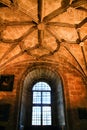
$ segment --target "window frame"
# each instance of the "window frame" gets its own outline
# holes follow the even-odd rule
[[[31,107],[31,126],[34,126],[32,127],[36,126],[39,127],[37,126],[42,127],[46,127],[54,125],[53,124],[53,119],[52,106],[52,89],[50,85],[48,85],[50,84],[45,81],[40,80],[36,82],[32,85],[32,91],[31,89],[32,93]],[[40,106],[41,108],[41,125],[32,125],[32,110],[34,106]],[[42,107],[44,107],[44,106],[48,107],[49,105],[51,109],[51,125],[43,125],[43,121],[42,117],[43,119],[42,112]],[[42,82],[47,84],[50,88],[50,90],[33,90],[33,88],[35,84],[40,83],[38,82]],[[37,103],[39,104],[33,104],[33,92],[41,92],[41,104]],[[43,92],[50,92],[50,103],[48,104],[44,103],[43,105],[42,100],[43,96],[42,95]]]

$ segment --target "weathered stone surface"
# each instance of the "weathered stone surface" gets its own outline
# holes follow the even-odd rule
[[[13,3],[8,0],[1,0],[0,2],[6,5],[6,7],[0,7],[0,75],[6,75],[11,74],[15,76],[14,80],[13,91],[11,92],[0,91],[0,103],[6,103],[11,104],[10,114],[8,122],[0,122],[0,125],[6,126],[6,130],[15,130],[17,124],[19,105],[20,96],[22,89],[24,80],[27,74],[38,67],[41,68],[47,68],[59,74],[62,80],[63,85],[65,105],[65,109],[67,121],[69,127],[68,130],[82,130],[86,130],[87,121],[81,121],[78,116],[78,112],[77,111],[78,107],[83,107],[87,109],[87,3],[84,3],[84,0],[82,5],[81,0],[75,4],[76,1],[70,0],[69,6],[68,2],[60,0],[43,0],[43,2],[39,2],[38,0],[14,0]],[[37,76],[39,80],[40,75],[36,72],[30,77]],[[44,78],[44,73],[48,73],[47,69],[43,74],[43,80]],[[37,13],[39,9],[39,14]]]

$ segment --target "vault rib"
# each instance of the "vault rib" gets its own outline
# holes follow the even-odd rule
[[[70,0],[61,0],[61,5],[62,7],[66,7],[68,4],[69,6]]]
[[[0,66],[0,70],[2,70],[5,66],[7,64],[16,58],[22,55],[23,54],[22,50],[21,52],[10,58],[2,64]]]
[[[83,42],[87,39],[87,35],[82,39],[82,43]]]
[[[38,30],[38,39],[39,47],[41,47],[43,43],[44,37],[44,31],[42,30]]]
[[[12,0],[13,2],[14,7],[17,7],[18,9],[18,0]]]
[[[74,0],[71,4],[70,6],[74,8],[77,8],[84,4],[87,4],[87,0]]]
[[[87,12],[87,9],[81,6],[82,7],[78,7],[75,9],[80,10],[86,12]]]
[[[29,29],[29,30],[20,37],[16,39],[13,40],[9,39],[4,39],[2,36],[0,39],[1,42],[8,43],[13,43],[22,41],[22,40],[30,34],[35,30],[36,30],[36,27],[34,26],[30,28]]]
[[[42,22],[43,18],[43,10],[44,6],[43,8],[44,4],[44,0],[38,0],[38,14],[39,22]]]
[[[78,39],[75,41],[71,41],[63,39],[62,38],[62,42],[72,44],[78,44]]]
[[[74,24],[65,23],[59,22],[49,22],[45,25],[55,26],[66,27],[72,28],[76,28],[76,25]]]
[[[78,41],[79,44],[81,42],[81,38],[80,34],[79,29],[77,29]]]
[[[28,35],[33,32],[36,28],[35,27],[31,27],[24,35],[19,38],[14,40],[2,39],[1,41],[5,43],[9,43],[7,44],[11,43],[15,43],[13,44],[12,44],[10,48],[6,51],[2,57],[1,56],[0,62],[14,49],[18,44],[20,42]]]
[[[69,6],[65,6],[67,7],[61,7],[55,10],[51,13],[44,17],[43,22],[46,23],[50,21],[50,20],[63,13],[66,11],[67,11],[67,10]]]
[[[81,28],[87,21],[87,17],[85,17],[78,25],[77,23],[77,28]]]
[[[85,55],[84,48],[83,49],[84,42],[87,38],[87,34],[82,40],[80,34],[79,29],[77,29],[78,39],[79,37],[78,42],[81,47],[81,50],[84,62],[86,70],[87,70],[87,64]]]
[[[20,21],[15,21],[9,22],[11,21],[7,21],[2,24],[5,24],[7,26],[14,26],[21,25],[19,26],[24,25],[34,25],[34,22],[32,21],[26,21],[18,22]]]
[[[12,4],[10,0],[0,0],[1,3],[9,7],[12,7]]]
[[[57,46],[56,48],[53,52],[51,51],[50,50],[51,54],[52,55],[59,50],[61,41],[61,39],[54,34],[49,28],[45,29],[47,30],[47,32],[51,34],[56,40]]]
[[[61,39],[57,36],[55,35],[53,31],[50,30],[50,28],[46,28],[47,32],[51,34],[56,40],[56,41],[60,43],[61,41]]]
[[[32,21],[33,21],[37,24],[38,23],[38,19],[37,18],[33,18],[30,12],[25,10],[25,9],[21,7],[20,9],[19,7],[19,11],[23,13],[32,19]]]
[[[13,56],[3,63],[3,64],[0,65],[0,72],[5,66],[7,64],[15,59],[20,56],[27,52],[29,54],[32,55],[30,52],[32,50],[37,48],[37,45],[31,48],[27,48],[25,50],[21,51],[19,53]],[[14,49],[16,47],[17,44],[15,44],[15,46],[13,45],[10,48],[9,50]],[[11,51],[10,52],[11,52]],[[28,52],[27,51],[28,51]]]
[[[87,64],[85,54],[83,45],[81,45],[81,51],[83,56],[85,67],[86,71],[87,69]]]
[[[86,75],[82,67],[76,58],[68,48],[64,45],[63,44],[64,47],[67,51],[74,59],[78,65],[79,68],[81,73],[86,77]]]

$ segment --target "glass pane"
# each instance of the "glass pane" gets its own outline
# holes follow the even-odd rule
[[[42,107],[42,125],[51,125],[51,107],[49,106],[45,107]]]
[[[49,85],[47,83],[43,82],[39,82],[35,84],[32,90],[33,92],[33,102],[32,102],[34,106],[32,106],[32,125],[51,125],[51,106],[47,106],[50,105],[51,105],[51,89]]]
[[[50,104],[51,102],[51,97],[50,92],[42,92],[42,104]]]
[[[32,125],[41,125],[41,107],[33,107],[32,114]]]
[[[33,104],[40,104],[41,102],[41,92],[33,92]]]
[[[49,85],[47,83],[43,82],[39,82],[34,85],[33,90],[40,90],[38,91],[49,90],[50,92],[51,89]]]

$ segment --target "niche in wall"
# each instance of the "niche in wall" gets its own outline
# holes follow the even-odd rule
[[[26,76],[23,83],[23,89],[21,86],[22,90],[21,101],[20,114],[19,124],[20,128],[19,128],[20,130],[24,128],[28,129],[32,127],[37,128],[37,127],[32,125],[32,108],[31,110],[32,106],[32,88],[35,83],[42,82],[48,83],[51,88],[52,92],[52,101],[51,99],[52,103],[52,123],[50,127],[50,129],[54,127],[58,127],[60,129],[65,129],[65,117],[64,110],[63,89],[62,82],[60,77],[56,72],[51,70],[47,68],[42,67],[40,68],[36,68],[29,72]],[[54,110],[55,108],[55,112]],[[42,130],[42,127],[41,128]]]
[[[15,75],[0,75],[0,91],[12,91],[13,90],[14,76]]]

